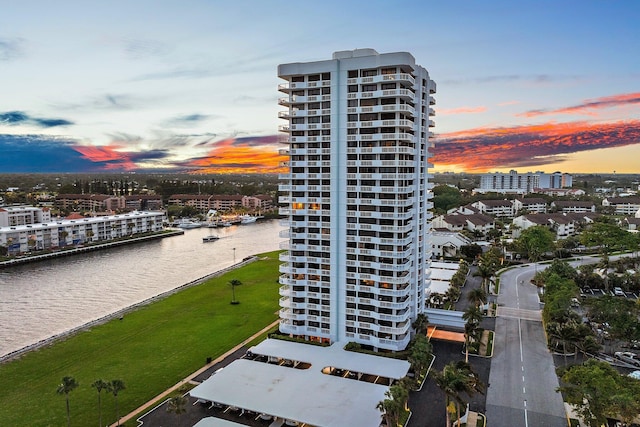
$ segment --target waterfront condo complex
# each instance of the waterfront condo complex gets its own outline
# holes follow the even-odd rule
[[[403,52],[381,54],[371,49],[334,52],[332,59],[313,62],[281,64],[277,75],[286,81],[278,87],[284,95],[278,103],[286,109],[278,115],[287,122],[279,128],[288,147],[280,152],[288,156],[288,173],[281,175],[280,195],[281,213],[286,215],[286,251],[281,255],[280,332],[310,340],[326,342],[354,342],[379,350],[402,350],[409,344],[412,323],[425,308],[425,294],[429,288],[431,259],[429,162],[433,145],[432,133],[436,86],[426,69],[417,64],[411,54]]]

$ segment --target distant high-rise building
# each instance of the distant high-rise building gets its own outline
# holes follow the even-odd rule
[[[555,189],[572,187],[572,176],[566,173],[556,172],[549,174],[540,171],[535,172],[519,173],[512,169],[508,174],[500,172],[482,174],[479,188],[474,191],[482,193],[490,192],[520,194],[532,193],[536,189]]]
[[[372,49],[334,52],[332,59],[314,62],[281,64],[278,68],[278,76],[287,81],[278,88],[287,95],[278,102],[288,108],[278,115],[288,123],[279,127],[286,137],[289,172],[281,176],[280,194],[281,212],[287,216],[288,229],[283,234],[288,251],[282,254],[280,300],[280,331],[311,340],[329,342],[355,342],[378,349],[401,350],[410,342],[412,320],[424,311],[426,290],[430,280],[430,187],[428,171],[432,148],[435,83],[408,52],[380,54]]]

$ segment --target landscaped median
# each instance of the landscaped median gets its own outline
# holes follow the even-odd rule
[[[67,424],[65,397],[55,393],[63,377],[72,376],[80,386],[69,393],[71,425],[98,425],[98,392],[90,385],[99,379],[124,381],[126,388],[118,393],[119,414],[124,415],[161,393],[204,365],[208,358],[215,358],[277,319],[278,299],[278,251],[257,256],[256,261],[127,314],[120,320],[110,321],[45,348],[28,353],[19,359],[0,365],[0,418],[2,425],[21,426],[54,426]],[[115,397],[104,390],[101,394],[103,424],[115,422]],[[243,284],[235,289],[235,297],[239,304],[231,305],[232,290],[228,283],[235,278]],[[135,426],[137,422],[129,421],[126,425]]]

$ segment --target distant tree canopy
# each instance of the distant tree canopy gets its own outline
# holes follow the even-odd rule
[[[468,245],[464,245],[460,247],[460,253],[468,260],[474,260],[474,259],[482,254],[482,247],[477,244],[473,243],[475,244]]]
[[[463,202],[463,198],[458,188],[453,187],[446,185],[440,185],[433,188],[434,197],[434,209],[436,213],[446,213],[450,209],[460,206]]]
[[[546,253],[554,250],[554,234],[547,228],[543,226],[536,226],[525,229],[516,241],[516,246],[521,254],[530,259],[531,261],[536,262]]]

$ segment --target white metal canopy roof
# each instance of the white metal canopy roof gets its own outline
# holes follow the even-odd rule
[[[384,394],[388,386],[321,373],[326,366],[400,379],[408,372],[409,362],[344,351],[338,342],[329,348],[277,340],[267,340],[250,350],[257,354],[307,362],[311,364],[310,369],[299,369],[243,359],[235,361],[192,390],[190,394],[197,398],[319,426],[356,426],[377,427],[380,423],[382,414],[375,406],[385,398]]]
[[[244,425],[223,419],[214,417],[208,417],[204,418],[194,425],[193,427],[235,427],[242,426]]]

